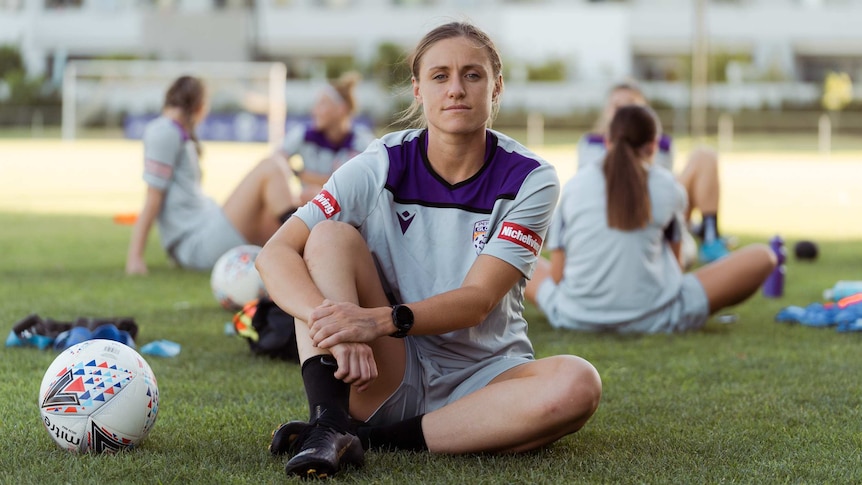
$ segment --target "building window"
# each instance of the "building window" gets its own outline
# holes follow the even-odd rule
[[[797,64],[800,80],[804,82],[822,83],[829,72],[840,72],[847,73],[854,82],[859,82],[862,78],[862,56],[827,56],[799,55],[797,58]]]
[[[75,8],[79,8],[83,5],[83,0],[45,0],[45,9],[58,9]]]

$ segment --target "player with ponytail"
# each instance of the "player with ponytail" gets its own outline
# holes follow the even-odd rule
[[[683,214],[686,224],[682,233],[682,256],[684,264],[688,268],[697,262],[706,263],[719,259],[729,253],[727,239],[720,237],[718,225],[718,214],[720,194],[718,157],[715,151],[706,147],[696,147],[691,152],[683,168],[675,177],[685,189],[689,203]],[[605,146],[611,120],[619,107],[627,105],[648,106],[647,98],[638,85],[633,82],[623,82],[612,87],[609,93],[603,110],[592,132],[581,137],[577,146],[578,166],[601,163],[606,153]],[[658,146],[654,156],[654,163],[671,171],[674,171],[674,159],[673,140],[667,133],[661,133],[658,140]],[[701,213],[701,223],[697,226],[690,223],[693,210]],[[700,239],[700,248],[694,237],[694,232]]]
[[[158,225],[161,245],[173,261],[182,267],[197,270],[209,270],[226,250],[244,244],[263,245],[280,225],[282,220],[296,208],[288,187],[288,175],[281,165],[272,161],[265,161],[257,165],[245,176],[222,206],[204,194],[201,187],[202,174],[200,160],[202,148],[196,133],[197,126],[206,117],[209,108],[205,85],[201,79],[191,76],[181,76],[175,80],[167,90],[161,115],[147,125],[143,138],[144,150],[143,178],[147,185],[144,203],[133,228],[126,261],[126,274],[146,274],[148,270],[144,257],[148,235],[154,223]]]
[[[657,121],[648,110],[624,110],[616,123],[611,124],[611,140],[615,140],[608,150],[603,169],[607,187],[607,215],[609,227],[624,230],[640,229],[646,227],[651,217],[651,206],[647,183],[648,179],[648,166],[643,163],[655,149]],[[652,117],[652,122],[646,117]]]
[[[533,278],[527,284],[525,295],[543,311],[552,327],[588,331],[606,331],[622,333],[667,333],[698,329],[705,325],[709,316],[722,308],[742,302],[757,290],[776,264],[775,255],[763,244],[745,247],[719,260],[684,275],[679,260],[681,232],[685,223],[682,215],[687,205],[686,192],[669,171],[652,163],[660,145],[660,125],[654,112],[647,106],[628,105],[617,108],[610,122],[605,147],[606,155],[601,163],[582,166],[564,188],[544,246],[550,253],[550,260],[540,259]]]

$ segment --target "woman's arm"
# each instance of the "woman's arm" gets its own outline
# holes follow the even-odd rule
[[[414,335],[437,335],[474,326],[482,322],[504,296],[523,276],[519,270],[510,264],[493,256],[481,255],[472,266],[460,287],[431,297],[424,300],[407,304],[414,314],[414,324],[409,334]],[[349,303],[328,303],[317,309],[312,316],[310,334],[315,345],[324,349],[343,342],[368,342],[395,332],[390,307],[362,308]]]
[[[493,256],[480,255],[472,266],[460,287],[408,305],[413,310],[415,321],[411,334],[437,335],[456,330],[472,327],[481,323],[506,294],[523,276],[520,271],[510,264]]]
[[[164,192],[148,185],[142,210],[134,224],[127,254],[126,273],[130,275],[137,274],[147,274],[148,270],[144,258],[144,254],[149,233],[153,223],[160,212],[164,201]]]
[[[302,219],[294,217],[288,220],[267,243],[256,259],[256,265],[271,297],[280,308],[309,324],[311,337],[318,346],[325,348],[344,342],[368,342],[395,332],[389,307],[362,308],[352,303],[332,302],[326,300],[313,281],[303,258],[303,249],[310,233]],[[515,267],[495,257],[482,255],[478,257],[459,288],[408,305],[414,314],[415,323],[411,334],[439,334],[479,324],[523,275]]]
[[[328,302],[313,280],[303,256],[306,243],[311,232],[299,217],[290,217],[266,244],[256,258],[255,264],[267,288],[269,295],[278,306],[298,320],[310,325],[314,321],[313,312]],[[354,340],[338,345],[333,345],[326,347],[337,360],[338,368],[335,376],[354,386],[361,392],[377,377],[377,369],[371,348],[367,345]],[[307,340],[299,338],[298,343],[301,358],[308,358],[311,351],[308,347]],[[343,304],[354,307],[359,308],[352,304]],[[301,333],[297,330],[298,338]]]
[[[301,320],[308,322],[313,309],[323,302],[324,297],[313,282],[303,258],[304,247],[311,232],[302,220],[296,217],[290,217],[275,233],[266,244],[256,258],[255,264],[273,301],[286,312]]]

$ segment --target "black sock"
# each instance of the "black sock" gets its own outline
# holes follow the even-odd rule
[[[419,415],[390,425],[360,427],[357,434],[362,444],[364,449],[382,450],[393,449],[415,451],[423,451],[428,449],[422,429],[421,422],[424,415]]]
[[[283,224],[296,212],[297,208],[295,207],[287,210],[279,216],[279,222]]]
[[[335,358],[329,355],[317,355],[306,360],[302,366],[302,376],[310,408],[310,422],[324,425],[342,432],[350,431],[349,403],[350,385],[334,377],[337,366]]]
[[[702,237],[704,242],[710,242],[718,238],[719,236],[717,220],[717,213],[702,214],[702,225],[703,235]]]

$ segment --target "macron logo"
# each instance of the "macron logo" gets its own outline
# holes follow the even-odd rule
[[[500,232],[498,238],[513,242],[531,251],[534,255],[538,255],[542,246],[542,239],[534,232],[522,226],[512,223],[504,222]]]
[[[340,206],[332,195],[327,190],[321,190],[311,201],[322,210],[327,219],[329,219],[340,211]]]
[[[406,210],[401,213],[397,213],[402,232],[402,234],[405,234],[410,225],[414,219],[416,214],[415,213],[411,214]]]

